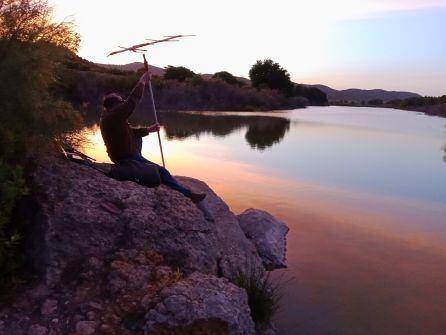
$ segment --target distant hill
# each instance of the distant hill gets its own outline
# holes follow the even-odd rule
[[[324,85],[307,85],[318,88],[324,92],[327,96],[329,102],[336,101],[345,101],[356,102],[360,103],[363,101],[369,101],[375,99],[379,99],[384,101],[384,102],[396,99],[404,99],[414,97],[420,97],[420,95],[416,93],[411,92],[397,91],[388,91],[380,89],[362,90],[364,89],[355,89],[337,90]]]

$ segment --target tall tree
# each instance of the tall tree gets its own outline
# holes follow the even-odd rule
[[[257,88],[265,88],[276,89],[288,96],[292,94],[293,86],[288,71],[283,68],[277,63],[274,62],[270,59],[265,59],[264,61],[258,60],[252,67],[249,72],[249,75],[252,85]]]

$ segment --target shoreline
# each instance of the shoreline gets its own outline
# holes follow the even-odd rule
[[[366,105],[358,104],[350,104],[334,103],[330,103],[329,106],[355,107],[359,108],[363,107],[376,108],[390,108],[394,109],[410,111],[422,113],[426,115],[432,116],[436,116],[446,118],[446,104],[427,105],[420,107],[408,107],[404,108],[396,105],[374,105],[364,104]]]

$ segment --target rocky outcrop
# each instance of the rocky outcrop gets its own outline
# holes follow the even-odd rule
[[[246,210],[238,216],[239,223],[247,238],[254,243],[266,269],[269,270],[286,267],[285,259],[286,255],[286,241],[285,237],[289,230],[288,226],[265,211],[250,208]]]
[[[205,183],[191,178],[179,177],[181,182],[195,191],[208,194],[200,209],[179,193],[163,186],[151,190],[132,182],[120,182],[109,178],[91,168],[56,158],[39,159],[32,178],[34,185],[35,212],[27,246],[31,259],[40,274],[39,279],[25,287],[7,304],[0,304],[0,334],[132,334],[145,330],[152,334],[254,334],[254,325],[250,316],[246,292],[230,282],[239,271],[265,271],[257,247],[246,237],[239,224],[239,220],[228,207]],[[212,216],[214,220],[206,220],[205,214]]]
[[[221,275],[230,278],[237,269],[244,269],[248,264],[255,267],[261,267],[261,262],[255,248],[245,237],[238,224],[238,220],[225,203],[203,182],[185,177],[179,178],[182,183],[195,190],[207,194],[204,204],[214,218],[214,223],[206,220],[201,211],[182,195],[164,186],[152,189],[144,187],[132,182],[120,182],[107,177],[92,169],[69,162],[59,160],[40,164],[35,173],[35,182],[39,192],[43,223],[46,227],[42,243],[44,258],[37,263],[42,264],[47,284],[51,286],[55,285],[71,273],[82,271],[86,264],[85,260],[92,256],[98,259],[106,259],[120,248],[132,248],[141,250],[150,248],[161,254],[171,266],[178,267],[185,273],[196,271]],[[118,208],[120,214],[113,214],[106,209],[109,203]]]
[[[167,320],[170,326],[175,328],[182,327],[182,334],[187,333],[188,329],[196,328],[201,322],[205,334],[233,334],[242,335],[255,334],[254,328],[254,324],[250,316],[246,292],[232,284],[225,279],[212,276],[203,275],[199,273],[194,273],[186,279],[179,282],[170,287],[165,288],[161,293],[162,300],[147,315],[147,320],[146,327],[149,332],[164,328]]]

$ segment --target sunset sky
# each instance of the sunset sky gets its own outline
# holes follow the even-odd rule
[[[117,48],[143,42],[145,38],[159,38],[165,35],[180,34],[196,34],[197,36],[176,43],[164,44],[152,48],[149,54],[151,64],[161,67],[168,65],[185,66],[199,73],[213,73],[217,71],[226,70],[236,75],[247,77],[250,67],[259,59],[271,58],[287,69],[295,82],[313,84],[320,83],[339,89],[352,88],[377,88],[414,91],[424,95],[446,95],[446,44],[444,40],[446,29],[446,0],[298,0],[256,1],[246,0],[208,1],[202,0],[180,1],[142,1],[132,0],[122,1],[52,0],[56,10],[55,15],[57,19],[67,18],[75,21],[82,38],[80,56],[95,62],[121,64],[142,60],[139,55],[128,53],[107,58],[107,54]]]

